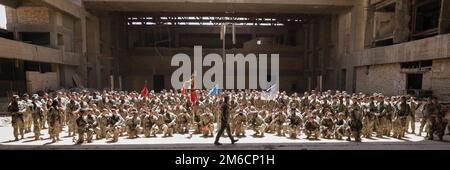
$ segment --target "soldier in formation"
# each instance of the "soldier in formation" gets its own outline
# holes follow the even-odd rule
[[[306,92],[302,95],[280,92],[268,98],[264,91],[251,90],[225,91],[218,96],[209,96],[206,90],[196,90],[198,100],[192,101],[188,94],[170,90],[164,90],[159,93],[152,92],[146,96],[142,96],[135,92],[115,91],[92,92],[85,90],[79,92],[62,90],[54,93],[40,95],[32,95],[31,100],[26,93],[21,99],[16,94],[7,108],[12,117],[13,134],[15,140],[23,139],[27,133],[32,133],[36,140],[42,140],[41,131],[47,127],[50,138],[53,142],[59,141],[60,133],[64,131],[70,136],[77,135],[76,143],[93,142],[93,136],[97,139],[111,139],[116,143],[124,133],[130,138],[163,136],[170,137],[176,134],[202,135],[206,137],[211,137],[224,121],[230,125],[230,136],[242,137],[249,131],[254,131],[254,137],[263,137],[267,134],[274,134],[281,137],[296,138],[303,136],[309,139],[340,139],[354,140],[360,142],[363,138],[384,137],[404,138],[408,132],[415,133],[415,123],[420,122],[417,136],[427,134],[426,138],[431,140],[436,137],[442,140],[448,122],[445,118],[446,111],[434,96],[426,101],[408,96],[394,96],[388,97],[381,94],[366,95],[362,93],[354,94],[349,94],[343,91],[328,91],[322,92],[314,91]],[[229,98],[227,105],[227,120],[222,119],[221,114],[225,95]]]

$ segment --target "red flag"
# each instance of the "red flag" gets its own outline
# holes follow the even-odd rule
[[[183,96],[187,95],[186,94],[186,90],[185,83],[183,83],[181,90],[182,97]]]
[[[147,86],[147,81],[146,81],[140,95],[141,97],[148,96],[149,96],[149,92]]]
[[[195,79],[193,76],[191,83],[190,99],[191,103],[194,105],[196,103],[197,97],[195,89]]]

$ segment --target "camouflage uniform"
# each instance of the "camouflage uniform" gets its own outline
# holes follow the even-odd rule
[[[31,132],[32,122],[32,116],[30,108],[31,108],[30,103],[31,105],[31,100],[28,99],[28,95],[24,95],[25,98],[25,96],[27,97],[23,100],[19,102],[19,108],[22,108],[19,110],[23,110],[22,115],[23,113],[24,127],[25,133],[27,133]]]
[[[137,115],[137,110],[135,109],[131,111],[131,115],[126,118],[127,134],[129,138],[137,138],[140,131],[140,124],[141,120],[140,119]]]
[[[159,114],[154,115],[157,117],[155,125],[156,133],[159,134],[163,133],[164,123],[165,125],[164,118],[165,120],[164,115],[164,114],[159,113]]]
[[[445,131],[445,129],[447,125],[447,120],[445,120],[444,116],[445,116],[441,109],[442,109],[440,104],[434,99],[434,102],[429,106],[427,107],[431,107],[432,112],[431,110],[430,116],[429,114],[428,117],[430,124],[428,125],[430,125],[428,133],[429,135],[428,139],[432,141],[435,134],[439,137],[440,142],[441,140],[442,142]]]
[[[178,133],[188,133],[189,131],[189,124],[191,120],[192,120],[190,115],[189,114],[185,112],[181,112],[181,113],[177,115],[175,128]]]
[[[302,126],[303,126],[302,118],[298,115],[294,113],[295,114],[292,114],[287,118],[289,121],[288,129],[287,130],[290,138],[297,138],[297,136],[301,135]]]
[[[411,109],[410,113],[407,117],[406,132],[408,131],[409,127],[410,127],[412,131],[410,132],[414,134],[415,132],[415,123],[416,121],[415,114],[418,107],[418,104],[413,100],[409,102],[411,103],[409,104]]]
[[[15,96],[13,100],[15,100],[8,105],[8,112],[10,112],[12,116],[11,118],[11,122],[13,127],[13,133],[16,141],[19,140],[18,136],[20,132],[21,138],[22,139],[24,139],[24,132],[23,119],[23,115],[21,111],[19,109],[18,101],[18,96]]]
[[[144,132],[145,137],[156,136],[157,129],[155,124],[156,124],[157,120],[158,122],[158,117],[152,114],[147,114],[144,118],[144,122],[143,126]]]
[[[43,109],[43,116],[41,125],[41,129],[47,129],[46,125],[47,123],[47,117],[49,109],[48,104],[49,106],[49,103],[47,99],[43,98],[40,100],[42,111]]]
[[[245,136],[245,133],[247,121],[247,116],[241,111],[236,115],[234,116],[233,121],[233,128],[232,132],[234,132],[235,136]]]
[[[321,133],[323,138],[330,139],[333,135],[334,130],[335,126],[335,124],[331,114],[326,117],[324,117],[321,121],[321,128],[320,126]]]
[[[375,105],[373,101],[370,101],[366,106],[363,113],[364,113],[363,120],[362,119],[363,126],[362,131],[362,135],[367,138],[371,138],[372,136],[373,131],[374,127],[374,114],[376,110],[376,109]]]
[[[307,139],[310,139],[311,135],[312,137],[313,135],[314,139],[318,139],[320,135],[320,127],[319,123],[315,120],[313,116],[310,116],[308,120],[306,121],[305,126],[304,132],[307,137]]]
[[[274,123],[275,132],[276,131],[278,136],[285,136],[285,123],[287,119],[287,118],[286,114],[282,112],[278,112],[274,117],[273,121]]]
[[[94,119],[93,115],[86,115],[86,111],[88,110],[82,109],[80,112],[80,114],[76,120],[78,130],[78,139],[77,144],[82,144],[84,141],[86,135],[86,141],[91,144],[93,135],[93,131],[92,129],[95,123],[95,117]]]
[[[165,137],[167,136],[171,137],[173,134],[173,133],[175,126],[175,121],[177,116],[175,114],[168,112],[166,112],[163,116],[163,123],[164,121],[163,129],[163,133]]]
[[[67,105],[66,112],[67,112],[66,116],[68,123],[68,136],[74,136],[75,134],[75,130],[77,129],[77,125],[76,121],[77,117],[77,112],[79,111],[80,107],[79,103],[73,100],[71,100]]]
[[[109,124],[109,130],[113,135],[113,142],[117,142],[120,135],[121,130],[122,132],[122,127],[124,123],[124,120],[121,115],[116,112],[111,116]]]
[[[389,104],[383,101],[381,101],[377,104],[376,108],[375,119],[375,124],[377,137],[382,137],[383,135],[390,136],[390,130],[388,130],[388,129],[390,118],[387,117],[391,115],[387,113],[391,111]]]
[[[210,112],[205,112],[200,115],[200,120],[199,124],[201,128],[201,133],[202,131],[203,136],[213,136],[214,130],[214,115]]]
[[[108,122],[110,118],[110,117],[106,112],[106,110],[104,110],[97,118],[98,127],[97,127],[95,131],[96,131],[96,137],[97,141],[99,139],[108,138],[107,134],[107,130]]]
[[[265,116],[264,121],[268,126],[266,127],[265,132],[269,133],[273,133],[275,130],[275,124],[273,120],[273,116],[271,112],[270,112]]]
[[[31,104],[31,109],[30,109],[33,121],[33,129],[35,140],[39,140],[40,138],[41,133],[40,133],[42,125],[43,115],[43,111],[41,107],[40,103],[37,103],[36,99],[32,99],[34,100]]]
[[[336,126],[334,133],[334,135],[335,139],[340,140],[342,140],[343,136],[347,135],[346,134],[347,124],[346,126],[346,121],[343,119],[345,115],[344,116],[343,112],[341,118],[338,118],[335,123],[335,128]]]
[[[406,127],[406,119],[407,115],[409,115],[411,110],[410,109],[409,105],[408,105],[405,100],[404,102],[402,102],[397,105],[397,109],[394,117],[393,124],[393,137],[400,139],[403,137],[405,137]]]
[[[350,141],[351,139],[351,134],[355,139],[355,141],[360,142],[361,142],[361,137],[362,123],[362,119],[363,115],[362,114],[362,109],[356,102],[352,104],[349,109],[349,121],[347,122],[349,127],[347,140]]]
[[[59,137],[59,136],[61,129],[62,121],[61,114],[59,110],[55,104],[52,104],[52,107],[50,108],[48,117],[49,131],[50,138],[52,139],[52,142],[56,142],[60,140]]]

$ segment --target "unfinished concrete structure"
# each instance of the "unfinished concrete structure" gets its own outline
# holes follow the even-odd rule
[[[450,2],[446,0],[241,0],[89,0],[2,0],[1,3],[7,6],[7,30],[4,30],[0,39],[0,61],[2,70],[0,74],[0,90],[3,96],[15,92],[32,92],[48,88],[75,87],[80,86],[99,89],[110,88],[129,90],[139,90],[145,80],[149,81],[150,88],[158,90],[171,88],[170,81],[171,74],[176,68],[170,66],[171,57],[175,54],[183,52],[192,56],[194,45],[202,45],[204,54],[213,53],[222,54],[225,47],[225,53],[246,53],[280,54],[280,86],[282,90],[300,92],[313,89],[322,90],[333,89],[368,93],[381,92],[387,95],[413,93],[417,95],[435,94],[442,100],[450,100]],[[225,46],[219,36],[222,23],[235,23],[236,36],[234,44],[231,35],[227,34]],[[230,26],[226,32],[231,32]]]

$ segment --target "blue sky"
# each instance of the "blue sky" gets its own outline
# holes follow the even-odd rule
[[[0,28],[6,29],[6,16],[5,7],[2,5],[0,5]]]

